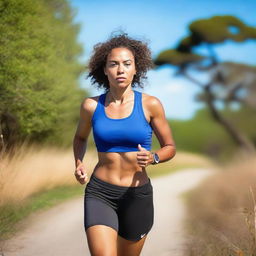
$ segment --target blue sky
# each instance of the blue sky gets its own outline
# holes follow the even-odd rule
[[[107,1],[99,0],[90,1],[78,0],[68,0],[74,8],[78,11],[74,21],[81,24],[81,30],[79,36],[79,40],[83,45],[85,50],[84,55],[80,60],[87,61],[91,55],[93,47],[96,43],[104,41],[110,36],[111,32],[121,29],[129,34],[130,36],[148,41],[154,57],[158,55],[161,51],[175,46],[181,38],[187,35],[189,23],[197,19],[206,18],[216,15],[234,15],[250,26],[256,26],[256,1],[250,0],[225,0],[219,1],[207,0],[160,0],[156,1],[150,0],[135,0],[123,1],[111,0]],[[196,110],[202,107],[202,104],[195,102],[194,97],[198,91],[197,87],[181,77],[173,77],[174,69],[168,67],[164,67],[159,69],[148,72],[148,84],[143,91],[159,98],[164,106],[167,118],[176,119],[188,119],[192,117]],[[256,42],[249,41],[245,43],[236,44],[228,42],[223,45],[219,45],[214,48],[221,60],[225,60],[236,61],[256,65]],[[89,90],[92,95],[97,95],[103,92],[95,89],[90,85],[90,81],[85,79],[86,73],[80,78],[81,86]]]

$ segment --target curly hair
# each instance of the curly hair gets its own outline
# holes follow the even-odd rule
[[[149,69],[153,68],[153,62],[151,56],[151,52],[148,47],[147,43],[131,38],[126,34],[120,34],[112,37],[107,41],[103,43],[99,43],[94,46],[94,51],[91,57],[88,65],[89,71],[88,78],[92,78],[91,79],[92,84],[96,84],[96,88],[105,88],[105,90],[109,90],[109,82],[107,77],[104,73],[104,68],[106,64],[107,57],[111,50],[115,48],[126,48],[132,52],[134,56],[135,62],[136,74],[133,79],[132,83],[132,87],[138,86],[142,88],[144,87],[144,82],[147,78],[146,74]]]

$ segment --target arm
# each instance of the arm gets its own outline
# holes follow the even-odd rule
[[[170,127],[166,119],[164,109],[160,101],[155,97],[150,96],[151,99],[148,105],[151,115],[151,124],[155,134],[160,144],[161,148],[154,153],[157,153],[160,159],[160,162],[164,162],[169,160],[173,158],[175,156],[176,152],[176,148],[175,144]]]
[[[73,149],[75,161],[76,171],[75,169],[75,174],[76,178],[81,184],[85,184],[87,180],[87,172],[86,172],[84,164],[82,162],[84,155],[86,151],[87,140],[91,130],[91,120],[92,114],[94,111],[96,107],[97,102],[92,98],[86,98],[82,103],[80,109],[80,117],[76,132],[73,141]]]
[[[160,162],[164,162],[169,160],[174,157],[176,153],[176,149],[171,130],[165,116],[165,112],[161,103],[157,98],[152,96],[148,96],[146,102],[145,100],[146,108],[147,112],[150,117],[150,122],[156,136],[160,144],[161,148],[154,153],[157,153],[160,159]],[[150,152],[143,148],[139,144],[138,148],[140,152],[137,155],[138,162],[141,167],[145,167],[150,164],[154,161],[151,152]]]

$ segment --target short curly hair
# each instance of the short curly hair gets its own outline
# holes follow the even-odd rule
[[[105,42],[96,44],[94,47],[94,51],[89,61],[88,69],[89,67],[89,73],[87,77],[91,79],[92,84],[96,84],[97,88],[105,88],[105,90],[109,90],[109,82],[107,77],[104,73],[104,68],[106,64],[107,57],[111,50],[115,48],[121,48],[121,47],[129,49],[133,53],[135,60],[136,74],[133,79],[132,84],[132,88],[137,86],[142,88],[144,87],[144,83],[147,78],[146,74],[149,69],[153,68],[153,63],[150,50],[148,47],[147,43],[143,42],[139,40],[136,40],[130,37],[126,34],[118,34],[120,35],[110,37],[110,39]]]

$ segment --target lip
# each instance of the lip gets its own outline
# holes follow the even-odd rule
[[[124,77],[117,77],[116,80],[119,81],[123,81],[127,79]]]

